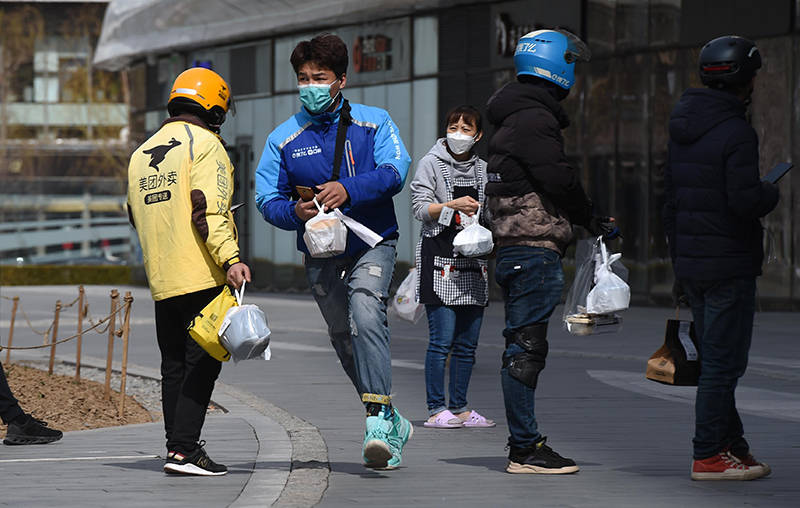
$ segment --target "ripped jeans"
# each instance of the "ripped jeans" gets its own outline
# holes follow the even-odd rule
[[[355,257],[315,258],[305,255],[306,275],[313,295],[327,324],[331,341],[345,371],[360,395],[371,394],[388,397],[391,392],[391,368],[390,335],[386,313],[389,290],[396,259],[396,240],[387,240]]]

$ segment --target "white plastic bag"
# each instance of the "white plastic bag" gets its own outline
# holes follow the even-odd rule
[[[317,215],[306,222],[303,238],[311,256],[315,258],[324,258],[336,256],[345,252],[347,240],[347,228],[339,217],[333,212],[325,213],[314,197],[314,203],[317,207],[319,211]]]
[[[617,313],[590,314],[587,309],[587,299],[595,284],[595,273],[599,265],[603,264],[602,244],[602,237],[580,240],[575,251],[575,275],[571,286],[566,298],[562,320],[567,331],[572,334],[582,336],[609,333],[615,333],[621,330],[622,324],[622,319]],[[627,269],[619,260],[617,255],[612,259],[608,259],[608,265],[618,278],[623,281],[627,279]]]
[[[269,346],[271,332],[268,327],[265,314],[256,305],[250,304],[241,305],[244,290],[244,281],[241,290],[235,292],[238,304],[228,310],[219,331],[220,341],[236,363],[242,360],[261,358],[268,361],[272,355]]]
[[[357,236],[371,247],[374,247],[384,239],[381,236],[359,222],[342,213],[337,207],[333,212],[344,224],[349,229]]]
[[[460,254],[466,257],[478,257],[487,255],[492,252],[494,246],[491,231],[479,224],[478,219],[480,211],[480,206],[473,217],[467,219],[470,223],[461,231],[457,233],[453,241],[454,254]],[[463,214],[462,217],[467,217]]]
[[[418,302],[416,295],[417,279],[417,273],[416,268],[411,268],[408,275],[402,282],[398,288],[397,292],[393,298],[390,307],[390,311],[402,319],[409,321],[416,324],[420,319],[424,313],[424,306]]]
[[[612,271],[611,264],[620,259],[622,254],[613,254],[609,256],[605,245],[601,238],[599,245],[600,249],[595,260],[594,286],[588,294],[586,300],[586,314],[608,314],[627,309],[630,302],[630,288],[623,280]]]

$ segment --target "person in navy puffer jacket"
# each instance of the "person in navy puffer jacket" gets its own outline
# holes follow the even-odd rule
[[[701,370],[697,392],[692,480],[751,479],[769,474],[769,467],[753,458],[743,434],[743,426],[736,409],[734,393],[738,380],[745,372],[751,339],[755,302],[756,277],[761,274],[763,255],[761,218],[775,208],[779,199],[777,186],[760,180],[758,139],[746,116],[757,69],[761,67],[761,59],[755,43],[741,37],[727,36],[715,39],[705,45],[700,54],[700,77],[707,88],[686,90],[672,112],[669,127],[669,154],[665,172],[665,203],[663,219],[676,279],[675,296],[685,293],[691,307],[700,348]]]
[[[398,229],[392,198],[403,188],[411,160],[400,138],[399,131],[387,112],[378,108],[349,103],[341,94],[347,83],[348,52],[345,43],[335,35],[323,34],[297,44],[290,59],[296,75],[302,109],[270,133],[256,172],[256,203],[265,220],[282,229],[297,232],[297,247],[303,254],[308,283],[328,327],[330,338],[344,369],[361,397],[367,412],[363,457],[366,466],[379,469],[391,469],[400,465],[402,448],[413,432],[412,426],[391,403],[391,369],[390,336],[386,314],[389,289],[395,264]],[[315,201],[327,210],[336,209],[380,235],[380,242],[372,246],[348,230],[346,252],[334,257],[312,258],[303,238],[306,222],[319,213]],[[304,187],[317,195],[303,197]]]

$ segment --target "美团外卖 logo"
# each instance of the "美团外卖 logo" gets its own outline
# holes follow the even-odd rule
[[[151,156],[151,160],[149,166],[159,171],[158,163],[159,164],[164,161],[167,153],[173,148],[180,145],[181,142],[172,137],[167,145],[159,145],[142,152]]]

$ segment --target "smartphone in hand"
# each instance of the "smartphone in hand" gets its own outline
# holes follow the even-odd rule
[[[301,199],[305,201],[309,201],[313,200],[317,191],[312,187],[296,185],[295,188],[297,192]]]
[[[775,184],[793,167],[793,163],[782,162],[777,164],[771,169],[769,173],[762,178],[762,181],[766,181]]]

